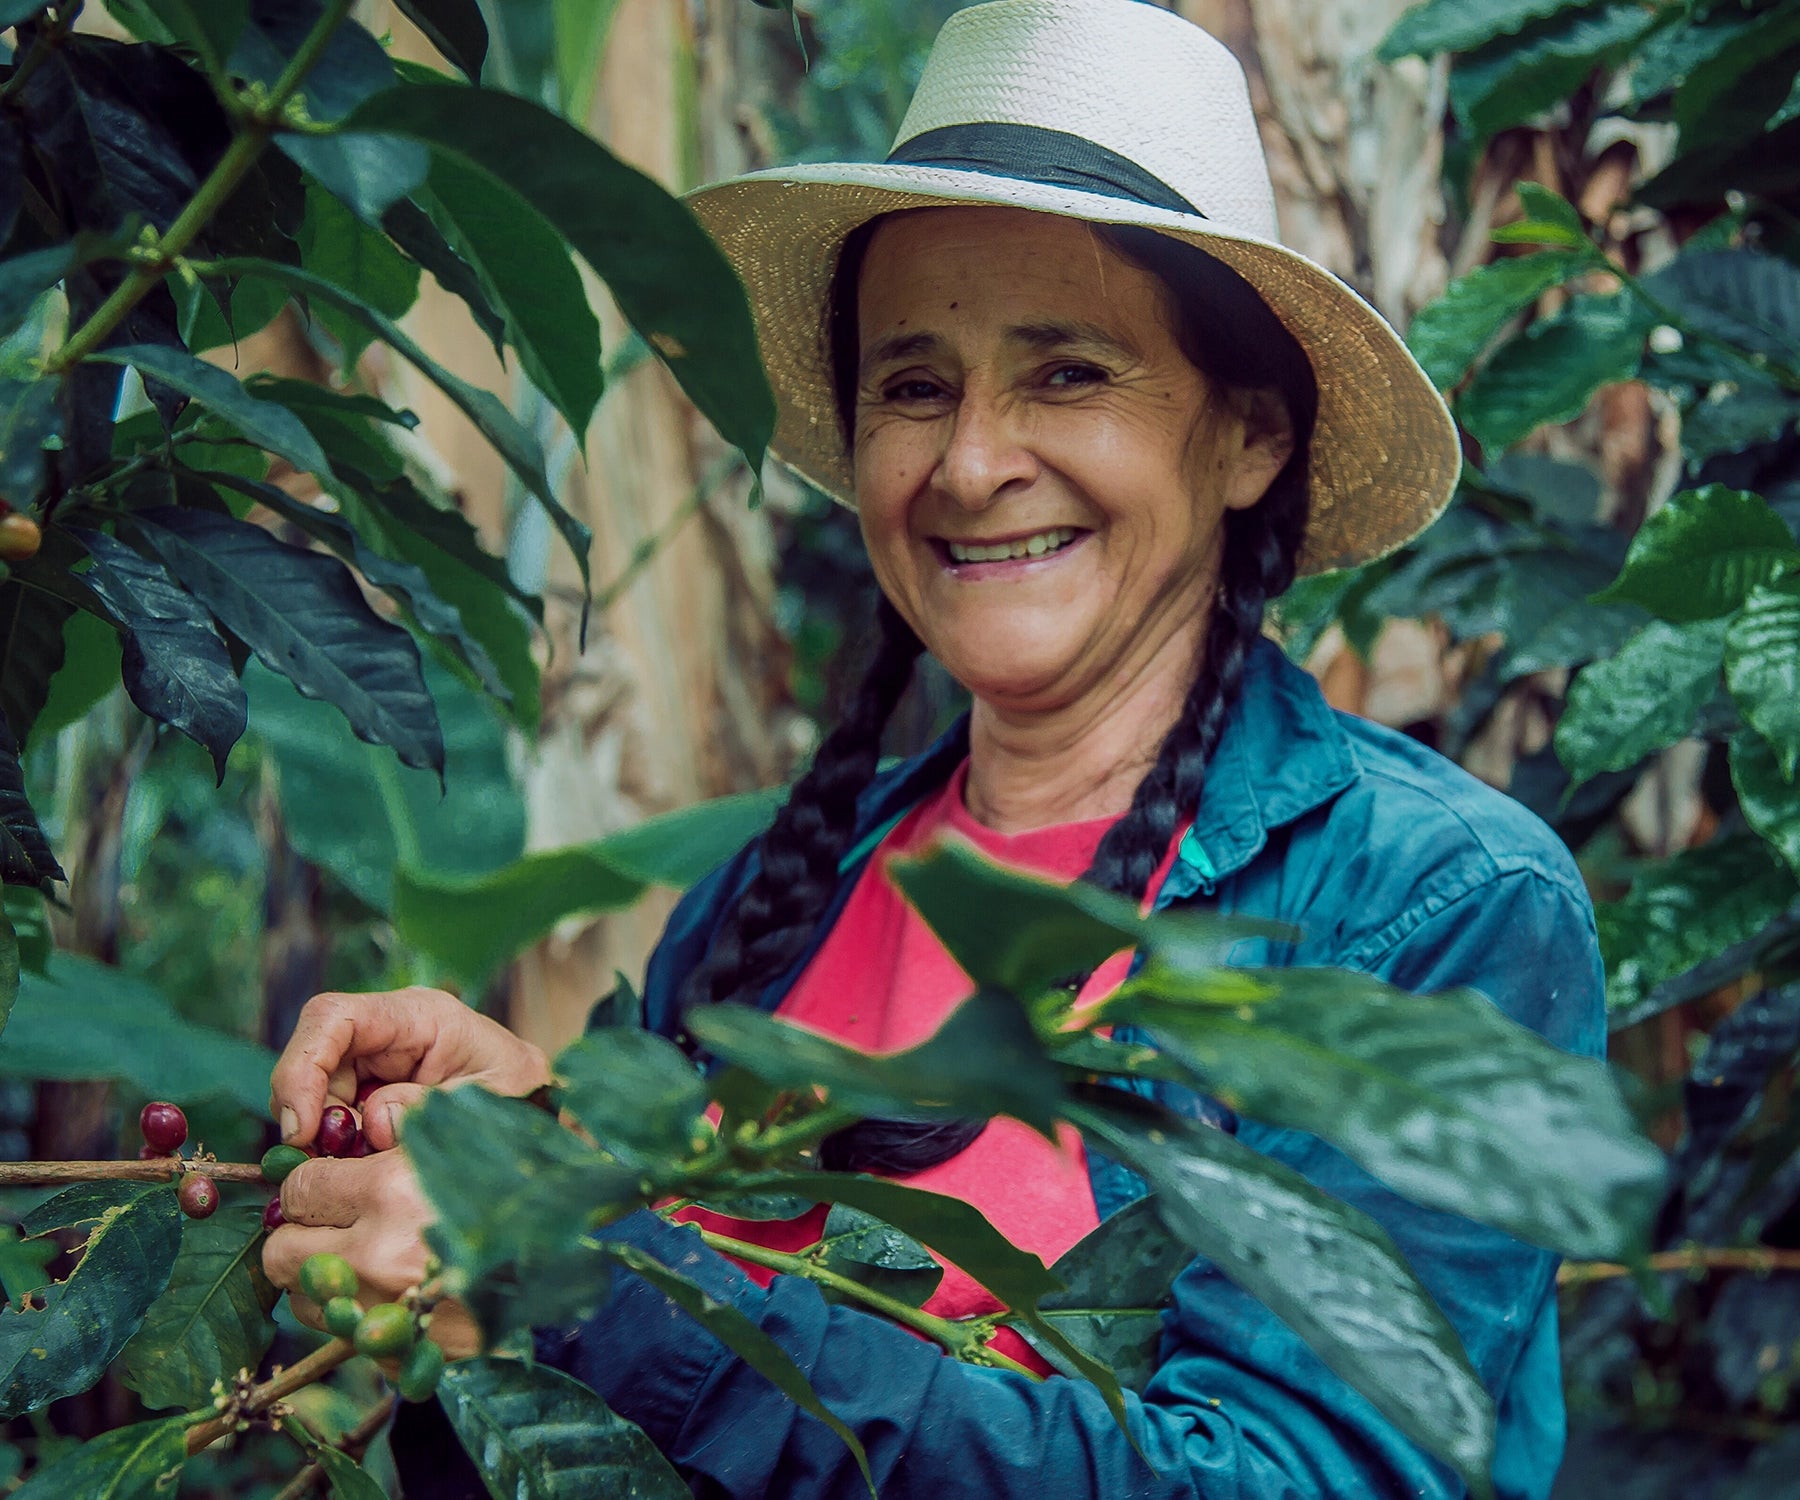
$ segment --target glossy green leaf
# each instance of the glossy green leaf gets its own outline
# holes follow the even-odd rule
[[[1745,351],[1782,361],[1792,368],[1800,366],[1800,268],[1779,256],[1749,249],[1694,250],[1679,256],[1645,279],[1645,290],[1676,312],[1682,324]]]
[[[65,879],[27,797],[18,746],[4,716],[0,712],[0,880],[9,885],[39,886],[47,881]]]
[[[1497,243],[1521,243],[1557,245],[1582,251],[1589,246],[1587,227],[1578,209],[1560,195],[1537,183],[1522,180],[1514,186],[1525,212],[1524,219],[1497,228],[1491,236]]]
[[[43,488],[46,472],[44,445],[60,433],[61,420],[57,402],[59,382],[48,378],[29,381],[0,380],[0,496],[16,509],[29,509],[36,503]]]
[[[1514,35],[1529,23],[1578,6],[1591,5],[1594,0],[1424,0],[1404,12],[1385,35],[1377,55],[1380,60],[1389,62],[1411,55],[1428,57],[1445,52],[1469,51],[1496,38]]]
[[[471,981],[494,971],[570,915],[621,909],[632,904],[653,884],[685,889],[757,836],[768,823],[782,794],[778,791],[715,799],[649,819],[593,843],[536,853],[482,875],[463,875],[444,865],[410,864],[395,874],[392,909],[397,929],[407,941]]]
[[[1470,1365],[1452,1326],[1414,1276],[1386,1231],[1364,1213],[1319,1191],[1301,1175],[1252,1150],[1224,1132],[1129,1102],[1129,1095],[1103,1100],[1071,1105],[1071,1117],[1087,1138],[1143,1177],[1159,1198],[1164,1223],[1300,1335],[1335,1373],[1363,1395],[1408,1437],[1453,1466],[1476,1495],[1489,1495],[1495,1421],[1493,1403]]]
[[[257,1204],[220,1209],[213,1217],[187,1223],[165,1294],[150,1309],[143,1323],[122,1351],[124,1381],[149,1407],[198,1409],[210,1402],[214,1381],[229,1381],[240,1368],[257,1369],[273,1338],[275,1327],[270,1315],[279,1295],[262,1271],[262,1208]]]
[[[179,350],[157,345],[128,345],[104,350],[90,357],[94,360],[133,366],[143,375],[160,381],[201,403],[254,443],[289,462],[296,469],[324,477],[332,475],[327,458],[303,423],[281,404],[256,398],[228,372]]]
[[[776,1387],[796,1405],[828,1426],[847,1445],[873,1495],[877,1494],[864,1449],[853,1431],[818,1398],[801,1368],[773,1338],[735,1306],[716,1301],[698,1285],[632,1244],[608,1241],[600,1244],[601,1253],[639,1274]]]
[[[308,187],[306,215],[297,241],[303,268],[312,275],[322,278],[390,320],[400,318],[416,303],[420,280],[420,267],[401,253],[382,230],[363,221],[336,197],[313,184]],[[376,330],[361,318],[332,303],[322,302],[313,314],[340,348],[340,367],[351,371],[376,335]]]
[[[565,240],[530,203],[499,180],[454,154],[436,153],[423,203],[454,249],[476,271],[488,299],[505,320],[506,335],[526,376],[548,397],[578,437],[583,437],[602,392],[601,333]]]
[[[381,217],[381,226],[400,248],[436,279],[440,286],[460,299],[491,344],[497,357],[504,357],[504,320],[492,304],[474,268],[450,245],[443,233],[417,201],[403,198],[392,205]]]
[[[518,97],[445,85],[417,85],[391,90],[367,102],[350,121],[350,129],[402,134],[462,159],[530,202],[595,269],[630,322],[656,350],[700,410],[758,473],[775,420],[774,399],[762,369],[747,301],[727,261],[683,203],[571,125],[535,103]]]
[[[132,525],[179,581],[270,669],[290,679],[303,693],[337,708],[361,740],[391,747],[405,764],[444,774],[445,750],[435,706],[422,674],[417,646],[405,630],[373,613],[350,571],[334,558],[282,543],[263,528],[224,516],[189,509],[159,508],[135,514]]]
[[[144,1096],[191,1103],[210,1098],[226,1098],[260,1118],[267,1113],[269,1075],[275,1055],[264,1046],[182,1019],[162,993],[146,982],[90,958],[58,951],[49,958],[47,975],[23,974],[11,1026],[0,1040],[0,1076],[31,1079],[127,1081]]]
[[[1573,680],[1555,734],[1556,752],[1576,786],[1603,772],[1625,770],[1692,732],[1697,716],[1716,693],[1725,659],[1725,621],[1706,620],[1676,624],[1654,621],[1628,639],[1613,657],[1587,666]]]
[[[1750,826],[1777,851],[1796,875],[1800,877],[1800,781],[1784,775],[1776,752],[1767,740],[1753,730],[1743,730],[1730,742],[1730,771],[1743,813]]]
[[[1740,832],[1650,864],[1638,872],[1626,897],[1595,907],[1599,941],[1606,968],[1609,1009],[1618,1010],[1641,1002],[1658,983],[1683,973],[1728,948],[1752,938],[1800,897],[1800,885],[1785,864],[1758,837]]]
[[[1265,1124],[1304,1131],[1332,1144],[1395,1190],[1417,1202],[1498,1227],[1532,1243],[1586,1258],[1621,1258],[1642,1250],[1664,1180],[1663,1155],[1640,1134],[1604,1064],[1559,1050],[1472,991],[1417,997],[1364,974],[1321,969],[1269,969],[1258,974],[1275,993],[1254,1006],[1235,1011],[1123,994],[1103,1008],[1106,1019],[1143,1026],[1168,1054],[1189,1067],[1199,1085],[1232,1108]]]
[[[327,1445],[322,1445],[308,1451],[324,1472],[331,1500],[387,1500],[386,1490],[364,1468],[340,1449]]]
[[[229,652],[205,607],[176,583],[163,566],[101,531],[76,532],[94,563],[84,580],[126,630],[121,665],[124,685],[134,704],[147,716],[188,736],[208,752],[222,783],[227,756],[248,725],[248,702]]]
[[[44,1307],[24,1312],[0,1311],[0,1416],[13,1417],[91,1387],[136,1330],[168,1282],[181,1243],[183,1218],[173,1189],[168,1183],[146,1183],[132,1196],[106,1211],[88,1235],[82,1258],[70,1276],[43,1291]]]
[[[207,73],[221,75],[226,61],[232,56],[247,18],[248,10],[247,0],[139,0],[176,40],[190,48],[199,58]]]
[[[1492,454],[1510,447],[1543,425],[1568,421],[1581,413],[1599,388],[1635,376],[1650,323],[1636,299],[1622,294],[1576,296],[1564,309],[1501,347],[1470,381],[1457,403],[1457,413],[1465,428]]]
[[[809,1253],[827,1268],[877,1292],[916,1308],[923,1307],[940,1285],[944,1269],[932,1255],[915,1240],[872,1215],[838,1203],[829,1210],[818,1246]]]
[[[145,1189],[145,1183],[119,1179],[105,1179],[78,1183],[57,1192],[25,1213],[20,1222],[21,1233],[28,1238],[43,1236],[57,1229],[72,1229],[95,1225],[110,1211],[135,1200]]]
[[[643,1431],[611,1410],[587,1385],[547,1366],[485,1357],[455,1363],[445,1373],[438,1388],[445,1413],[492,1495],[505,1500],[686,1500],[691,1492]]]
[[[1800,577],[1788,576],[1752,591],[1738,615],[1732,619],[1726,639],[1726,680],[1744,718],[1771,746],[1782,774],[1791,781],[1800,767]]]
[[[1570,280],[1592,266],[1591,257],[1560,248],[1502,259],[1478,267],[1453,280],[1441,295],[1415,313],[1407,330],[1407,344],[1431,380],[1443,390],[1455,385],[1508,321],[1533,305],[1546,290]]]
[[[474,82],[479,82],[489,43],[487,27],[477,0],[396,0],[397,6],[425,35],[442,55]]]
[[[1618,63],[1635,43],[1659,23],[1656,12],[1631,0],[1609,0],[1605,3],[1568,8],[1525,27],[1517,37],[1498,38],[1457,59],[1450,76],[1449,95],[1453,113],[1476,143],[1507,127],[1523,123],[1563,102],[1598,69]]]
[[[1635,535],[1619,578],[1598,596],[1601,600],[1635,603],[1666,620],[1678,622],[1708,619],[1732,613],[1743,605],[1753,589],[1800,567],[1800,549],[1784,521],[1757,495],[1715,484],[1680,492],[1646,520]]]
[[[1061,1075],[1047,1057],[1020,1002],[1006,991],[982,989],[958,1006],[931,1037],[916,1047],[898,1053],[873,1055],[825,1038],[747,1006],[724,1004],[697,1009],[687,1016],[687,1029],[710,1053],[783,1089],[823,1086],[832,1102],[867,1116],[981,1119],[1000,1114],[1020,1119],[1049,1137],[1054,1135],[1061,1094]]]
[[[23,1487],[13,1492],[12,1500],[159,1500],[170,1494],[172,1479],[186,1461],[186,1418],[179,1416],[122,1427],[93,1438],[33,1475]]]
[[[63,663],[50,682],[43,706],[35,719],[25,745],[27,753],[84,716],[121,684],[122,658],[120,636],[109,622],[87,611],[73,611],[63,622]]]
[[[0,260],[0,337],[10,336],[22,325],[44,293],[61,281],[75,261],[75,245],[68,242]]]
[[[703,1129],[708,1094],[702,1077],[681,1049],[663,1037],[647,1031],[613,1028],[581,1037],[558,1055],[554,1068],[563,1088],[562,1104],[606,1150],[636,1158],[680,1158],[690,1154],[695,1133]]]

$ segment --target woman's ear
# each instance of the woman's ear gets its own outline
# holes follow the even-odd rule
[[[1295,443],[1293,423],[1285,398],[1275,389],[1234,390],[1228,394],[1235,426],[1235,451],[1230,454],[1224,504],[1229,509],[1246,509],[1260,501],[1293,454]]]

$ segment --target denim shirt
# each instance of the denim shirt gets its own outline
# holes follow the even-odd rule
[[[1603,984],[1590,903],[1574,863],[1556,836],[1522,807],[1406,737],[1330,709],[1311,678],[1262,641],[1249,660],[1241,697],[1211,764],[1192,828],[1154,901],[1157,908],[1199,907],[1276,919],[1301,929],[1299,940],[1240,943],[1233,962],[1360,969],[1418,993],[1470,986],[1563,1049],[1599,1057],[1604,1051]],[[1456,1497],[1462,1483],[1395,1430],[1284,1325],[1202,1259],[1177,1278],[1155,1374],[1141,1397],[1126,1397],[1140,1459],[1091,1385],[968,1366],[873,1316],[825,1302],[810,1282],[782,1276],[764,1291],[688,1233],[641,1213],[607,1231],[653,1251],[756,1320],[807,1372],[820,1397],[862,1437],[883,1499],[1275,1500],[1279,1497]],[[581,1378],[649,1434],[700,1495],[852,1500],[868,1491],[842,1443],[637,1277],[620,1274],[606,1304],[583,1325],[540,1339],[540,1355]],[[1155,1085],[1167,1104],[1215,1122],[1381,1221],[1448,1316],[1499,1408],[1496,1491],[1505,1500],[1547,1496],[1565,1443],[1552,1256],[1490,1228],[1408,1203],[1316,1137],[1237,1119],[1177,1088]],[[757,865],[752,846],[689,892],[674,912],[645,979],[646,1024],[672,1034],[681,985]],[[967,725],[959,725],[928,751],[883,773],[861,798],[858,841],[813,947],[824,936],[888,826],[947,777],[967,752]],[[1132,1174],[1091,1153],[1094,1198],[1103,1217],[1143,1191]],[[811,949],[759,999],[773,1010],[811,956]]]

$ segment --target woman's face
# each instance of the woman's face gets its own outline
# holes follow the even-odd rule
[[[1159,281],[1114,253],[1082,222],[1007,208],[956,207],[907,213],[884,222],[873,235],[859,283],[860,358],[854,446],[857,502],[865,541],[881,586],[945,668],[984,702],[1023,713],[1051,710],[1128,685],[1173,650],[1190,657],[1218,569],[1224,511],[1255,504],[1286,459],[1289,441],[1279,401],[1230,398],[1214,390],[1177,347]]]

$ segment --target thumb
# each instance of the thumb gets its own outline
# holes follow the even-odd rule
[[[409,1082],[400,1082],[385,1085],[371,1092],[362,1103],[363,1131],[369,1145],[375,1151],[391,1150],[398,1143],[401,1127],[401,1116],[425,1097],[429,1090],[425,1085]]]

